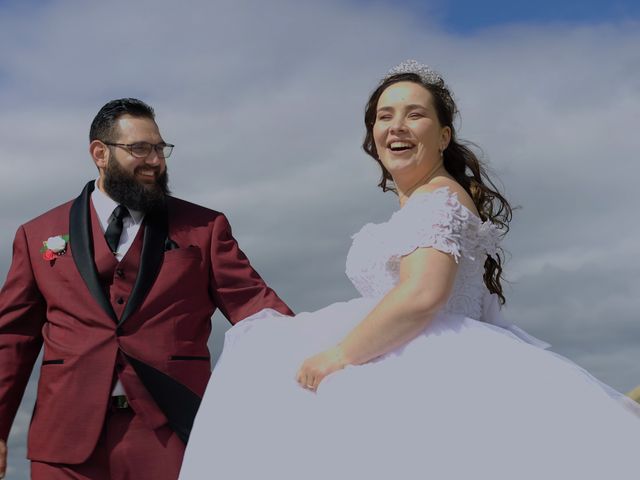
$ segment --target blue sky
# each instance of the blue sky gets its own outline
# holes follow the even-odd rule
[[[452,32],[468,34],[484,29],[499,26],[519,24],[568,24],[575,25],[596,24],[606,22],[617,22],[631,20],[640,21],[640,2],[631,0],[619,1],[615,0],[609,1],[548,0],[510,1],[438,0],[434,1],[414,0],[352,0],[361,6],[382,5],[415,11],[419,15],[435,19],[442,28]]]
[[[155,106],[162,135],[177,146],[170,162],[172,189],[176,196],[225,212],[243,249],[262,276],[297,311],[313,310],[356,295],[343,272],[351,235],[367,222],[383,222],[398,207],[393,197],[377,191],[378,171],[361,150],[363,106],[371,89],[389,68],[410,57],[440,69],[454,91],[461,113],[459,136],[478,143],[517,211],[505,245],[509,253],[506,317],[618,389],[626,392],[640,383],[640,263],[636,252],[640,230],[633,196],[640,173],[640,137],[636,133],[640,109],[640,2],[445,2],[341,0],[311,1],[289,0],[154,0],[95,2],[80,0],[0,0],[0,252],[0,281],[7,275],[14,232],[21,223],[75,196],[84,183],[97,175],[87,153],[88,126],[99,107],[112,98],[136,95]],[[10,480],[28,479],[24,443],[35,396],[36,368],[10,440]],[[217,315],[210,345],[215,356],[219,352],[227,322]]]

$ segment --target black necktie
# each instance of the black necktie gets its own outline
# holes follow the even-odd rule
[[[110,217],[107,229],[105,233],[105,238],[111,250],[115,255],[123,228],[123,219],[129,216],[129,212],[127,208],[122,205],[118,205],[114,210]]]

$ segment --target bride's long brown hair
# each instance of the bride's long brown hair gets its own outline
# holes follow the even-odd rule
[[[451,128],[451,139],[443,154],[444,166],[447,171],[470,195],[483,221],[489,220],[507,233],[512,216],[512,208],[487,174],[486,168],[469,146],[470,143],[458,140],[453,122],[458,111],[450,91],[442,79],[426,84],[417,73],[399,73],[385,78],[370,96],[365,111],[366,134],[362,147],[378,164],[382,172],[381,179],[378,185],[384,191],[392,191],[397,194],[392,177],[379,158],[373,136],[373,129],[376,118],[378,100],[385,89],[395,83],[408,81],[421,85],[431,93],[440,124]],[[484,281],[490,292],[499,295],[501,305],[506,302],[501,283],[504,252],[500,247],[495,257],[486,255]]]

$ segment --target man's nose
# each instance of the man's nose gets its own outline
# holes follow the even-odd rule
[[[156,166],[161,164],[161,163],[165,161],[165,159],[161,151],[160,154],[154,147],[145,159],[145,163],[152,166]]]

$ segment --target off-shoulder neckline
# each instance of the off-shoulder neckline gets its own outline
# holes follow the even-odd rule
[[[478,215],[463,204],[459,201],[457,192],[452,192],[449,186],[446,185],[430,191],[416,191],[411,194],[407,199],[404,206],[397,211],[402,211],[409,203],[413,199],[421,196],[434,194],[440,191],[446,191],[449,197],[454,199],[461,207],[467,211],[469,215],[475,219],[480,223],[490,222],[488,221],[483,221]]]

